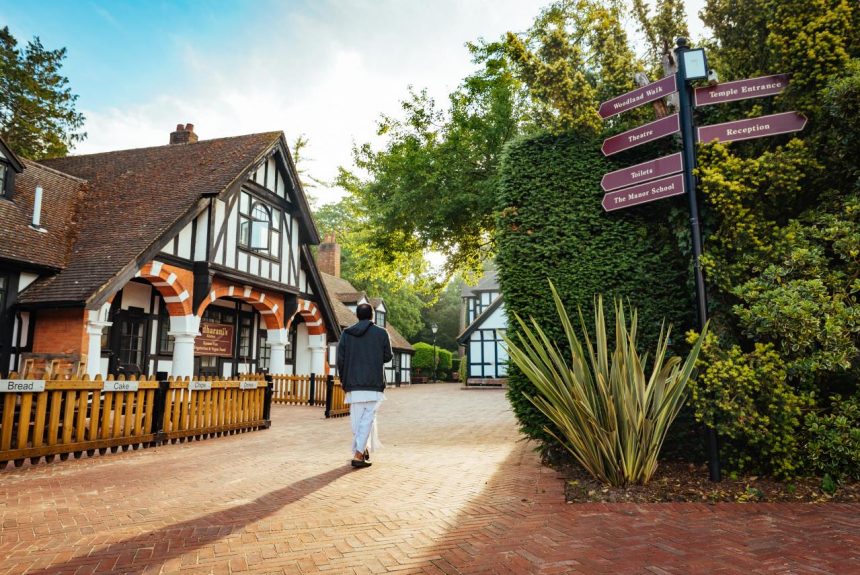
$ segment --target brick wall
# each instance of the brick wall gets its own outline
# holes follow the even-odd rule
[[[86,314],[84,308],[74,309],[43,309],[36,312],[35,332],[33,342],[33,353],[52,354],[77,354],[86,353],[88,341],[86,331]]]

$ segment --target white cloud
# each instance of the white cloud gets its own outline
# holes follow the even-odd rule
[[[546,1],[540,0],[438,0],[433,2],[386,0],[321,0],[307,3],[248,3],[249,18],[236,24],[236,33],[213,50],[190,44],[179,28],[163,40],[171,43],[174,56],[164,67],[177,67],[170,81],[156,75],[147,79],[151,89],[134,100],[108,109],[84,109],[88,139],[76,149],[77,154],[165,144],[176,123],[192,122],[199,136],[203,139],[282,129],[290,142],[303,133],[309,140],[306,169],[318,179],[333,180],[338,165],[350,166],[353,142],[375,141],[375,124],[381,113],[396,114],[409,85],[425,88],[440,105],[472,67],[464,43],[482,37],[493,40],[509,30],[525,31]],[[339,190],[319,189],[313,191],[323,203],[340,198]],[[703,0],[692,0],[687,12],[696,13]]]

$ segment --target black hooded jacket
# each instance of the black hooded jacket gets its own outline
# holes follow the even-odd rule
[[[393,356],[389,337],[387,331],[373,324],[372,320],[362,320],[343,331],[338,345],[337,356],[337,367],[344,390],[348,392],[358,390],[384,391],[385,387],[384,374],[384,364],[391,360]]]

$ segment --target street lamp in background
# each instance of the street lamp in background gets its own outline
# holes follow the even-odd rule
[[[433,381],[436,382],[437,368],[437,361],[436,338],[436,334],[438,330],[438,326],[435,322],[431,324],[431,329],[433,336],[433,350],[434,354],[433,363]]]

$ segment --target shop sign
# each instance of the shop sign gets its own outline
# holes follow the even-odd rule
[[[195,341],[195,355],[230,357],[233,357],[234,326],[226,324],[206,322],[202,322],[200,328],[200,334]]]
[[[5,380],[0,380],[0,392],[7,393],[21,393],[40,392],[45,391],[45,380],[29,380],[7,379]]]
[[[139,391],[139,382],[135,381],[104,381],[103,386],[103,391],[110,392]]]
[[[189,382],[188,387],[188,391],[207,391],[211,390],[212,386],[211,381],[200,381],[194,380]]]

